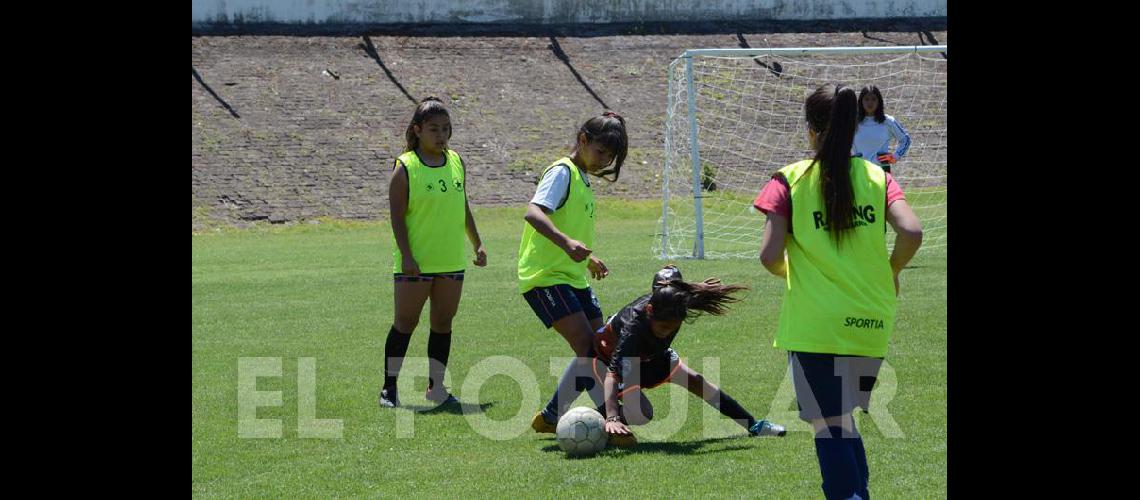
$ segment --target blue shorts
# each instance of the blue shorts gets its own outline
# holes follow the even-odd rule
[[[603,317],[598,301],[591,288],[577,289],[565,284],[546,287],[536,287],[523,294],[532,309],[547,328],[551,328],[554,322],[566,316],[580,312],[585,313],[587,320]]]
[[[835,417],[851,413],[856,408],[860,406],[866,413],[869,409],[871,392],[876,382],[883,359],[879,358],[789,351],[788,356],[800,418],[809,422],[814,419]]]

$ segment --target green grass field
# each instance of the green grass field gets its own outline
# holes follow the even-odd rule
[[[820,481],[811,434],[796,418],[784,352],[772,348],[783,285],[754,259],[677,262],[688,280],[714,276],[753,287],[744,301],[725,317],[706,317],[683,328],[673,346],[692,367],[705,373],[754,414],[789,426],[787,438],[754,438],[697,399],[668,385],[646,392],[658,411],[653,424],[634,428],[641,442],[635,450],[609,449],[592,458],[567,460],[550,435],[535,435],[527,423],[557,384],[550,358],[572,355],[558,334],[544,329],[517,291],[515,270],[524,206],[504,208],[473,208],[490,258],[487,268],[469,267],[454,333],[447,385],[465,402],[470,417],[457,410],[420,412],[377,407],[384,338],[392,320],[392,245],[388,223],[327,222],[322,224],[223,231],[192,236],[192,492],[195,497],[465,496],[582,497],[607,494],[621,497],[704,496],[818,498]],[[944,247],[920,252],[904,275],[896,330],[870,415],[857,415],[869,455],[872,493],[878,498],[940,498],[946,496],[946,264]],[[648,290],[650,276],[663,264],[650,254],[660,202],[628,202],[604,198],[599,201],[596,254],[612,270],[609,278],[593,284],[606,316]],[[280,358],[283,376],[258,379],[256,391],[280,391],[283,405],[257,408],[256,418],[281,420],[280,438],[239,438],[239,359],[258,357]],[[463,390],[473,366],[493,356],[515,357],[537,380],[541,402],[502,371],[483,372],[481,390]],[[339,439],[302,438],[298,429],[308,399],[315,393],[315,419],[338,419],[344,424]],[[422,396],[427,372],[406,369],[401,376],[416,387],[400,393],[405,406],[428,406]],[[426,356],[427,307],[407,355]],[[302,357],[315,360],[315,388],[297,380]],[[413,437],[397,437],[397,419],[414,421]],[[492,439],[476,431],[491,425],[513,430]]]

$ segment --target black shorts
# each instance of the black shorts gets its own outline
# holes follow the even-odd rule
[[[450,279],[457,281],[463,281],[465,271],[458,271],[456,272],[424,273],[414,276],[401,273],[394,273],[393,276],[395,282],[428,282],[433,281],[436,277]]]
[[[621,378],[618,388],[621,393],[636,389],[651,389],[669,382],[675,372],[679,367],[679,356],[676,351],[668,347],[663,354],[647,361],[635,360],[628,358],[623,358],[620,366]],[[594,374],[599,383],[604,383],[609,361],[595,356],[593,362]],[[635,364],[638,369],[635,376]]]
[[[800,418],[808,422],[814,419],[835,417],[851,413],[857,407],[863,408],[865,412],[869,410],[871,392],[875,384],[883,359],[859,356],[843,356],[831,354],[796,352],[789,351],[788,356]]]
[[[551,328],[554,322],[564,317],[581,311],[586,314],[587,321],[603,317],[598,301],[591,288],[577,289],[565,284],[560,284],[548,287],[536,287],[523,294],[532,309],[547,328]]]

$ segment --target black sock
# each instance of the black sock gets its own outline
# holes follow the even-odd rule
[[[722,414],[743,425],[746,429],[750,429],[756,422],[756,419],[735,400],[725,392],[721,391],[719,405],[714,405]]]
[[[430,363],[429,376],[429,390],[433,389],[437,381],[442,387],[449,356],[452,337],[450,333],[442,333],[431,331],[429,336],[428,347],[428,354],[429,358],[438,362],[438,366],[436,363]]]
[[[401,333],[392,326],[386,339],[384,351],[384,373],[385,377],[384,388],[396,388],[398,375],[404,358],[406,354],[411,335]]]
[[[822,431],[815,437],[815,445],[822,478],[822,489],[827,499],[847,499],[857,493],[861,488],[857,463],[852,445],[853,439],[843,437],[843,431],[841,427],[835,426]]]
[[[869,489],[869,472],[866,454],[863,441],[853,421],[852,422],[853,430],[855,437],[850,439],[855,459],[860,481],[860,488],[857,492],[863,500],[870,500]]]

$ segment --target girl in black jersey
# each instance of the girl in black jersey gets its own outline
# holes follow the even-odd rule
[[[753,436],[785,436],[785,427],[763,420],[757,420],[735,400],[684,363],[670,346],[686,318],[690,322],[703,312],[719,316],[727,312],[726,304],[739,301],[731,294],[746,289],[742,286],[722,284],[716,277],[693,283],[683,281],[679,270],[670,264],[653,276],[652,293],[638,298],[623,308],[596,332],[592,352],[595,379],[601,387],[588,391],[601,413],[607,416],[605,427],[612,445],[631,446],[637,442],[627,426],[644,424],[653,418],[653,407],[641,391],[671,382],[683,387],[741,425]]]

